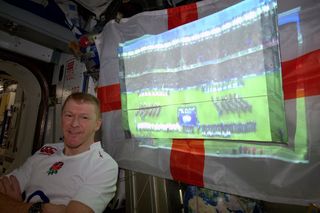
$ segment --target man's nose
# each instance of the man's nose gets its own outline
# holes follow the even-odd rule
[[[72,120],[71,125],[74,126],[79,126],[79,118],[75,116]]]

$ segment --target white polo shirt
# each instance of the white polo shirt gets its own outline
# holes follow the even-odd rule
[[[88,206],[96,212],[102,212],[115,194],[118,171],[118,166],[111,156],[105,152],[101,146],[100,142],[96,142],[90,146],[90,150],[74,156],[67,156],[63,154],[64,143],[50,144],[44,146],[27,160],[25,164],[11,173],[16,176],[20,184],[21,190],[26,192],[26,202],[35,202],[40,201],[66,205],[72,200],[79,201]]]

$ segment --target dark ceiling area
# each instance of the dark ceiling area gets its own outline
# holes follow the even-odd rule
[[[65,19],[62,12],[56,4],[55,1],[46,1],[50,4],[45,7],[37,5],[33,1],[27,0],[0,0],[0,30],[8,33],[11,35],[17,36],[50,48],[56,50],[66,52],[70,52],[68,46],[69,42],[77,40],[77,38],[71,30],[72,26],[64,23]],[[163,9],[192,3],[199,0],[125,0],[121,1],[117,0],[105,0],[108,5],[105,10],[101,13],[100,17],[96,17],[94,13],[77,2],[80,2],[76,0],[72,2],[77,5],[77,10],[82,26],[79,27],[86,30],[83,32],[92,33],[97,33],[101,32],[105,24],[111,20],[115,19],[116,21],[122,18],[127,18],[144,11],[150,11]],[[86,23],[94,18],[96,23],[94,26],[88,29],[85,27],[89,24]],[[86,0],[81,1],[86,2]]]

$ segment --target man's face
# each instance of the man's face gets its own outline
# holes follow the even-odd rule
[[[85,151],[89,149],[90,145],[94,142],[94,136],[95,132],[99,129],[101,124],[101,120],[97,116],[96,109],[94,105],[89,103],[83,102],[77,102],[71,99],[65,105],[64,109],[62,113],[62,128],[64,136],[65,150],[65,154],[77,154]]]

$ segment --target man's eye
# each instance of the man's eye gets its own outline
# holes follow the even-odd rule
[[[69,118],[73,116],[70,114],[64,114],[66,115],[64,116]]]

